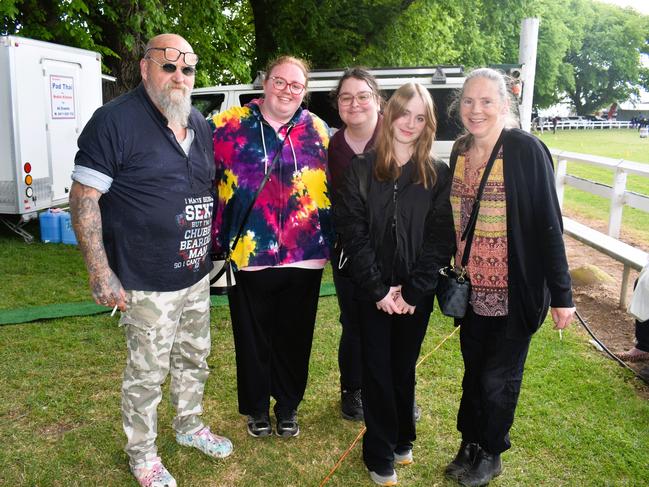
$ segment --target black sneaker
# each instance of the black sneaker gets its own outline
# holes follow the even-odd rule
[[[355,390],[341,390],[341,412],[343,418],[352,421],[361,421],[364,419],[363,412],[361,394],[360,388]]]
[[[264,437],[268,436],[272,433],[272,429],[269,414],[266,412],[255,415],[249,415],[247,421],[247,429],[249,434],[254,437]]]
[[[277,423],[276,428],[276,434],[281,437],[285,438],[294,437],[298,436],[300,431],[299,426],[297,419],[297,410],[292,410],[289,414],[285,416],[280,413],[275,408],[275,414]]]

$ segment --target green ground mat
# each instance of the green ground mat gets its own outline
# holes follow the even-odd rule
[[[0,310],[0,325],[17,324],[59,318],[100,314],[111,312],[112,310],[103,306],[98,305],[92,302],[77,302],[75,303],[64,303],[15,309]],[[322,283],[320,291],[320,297],[335,295],[335,289],[332,283]],[[211,300],[212,306],[220,306],[227,305],[227,296],[211,296]]]

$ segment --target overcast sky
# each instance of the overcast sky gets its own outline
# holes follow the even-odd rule
[[[649,0],[597,0],[601,2],[613,4],[624,7],[631,7],[646,15],[649,15]]]

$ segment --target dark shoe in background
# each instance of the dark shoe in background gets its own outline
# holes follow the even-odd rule
[[[281,437],[286,438],[298,436],[300,431],[297,419],[297,410],[292,410],[289,414],[285,414],[275,408],[275,415],[277,423],[276,426],[276,434]]]
[[[256,437],[264,437],[268,436],[272,433],[272,429],[268,412],[258,414],[254,415],[248,415],[247,426],[248,432],[251,436]]]
[[[469,470],[473,463],[480,447],[477,443],[471,443],[462,441],[459,449],[453,461],[446,466],[444,473],[446,477],[454,480],[458,480],[460,476]]]
[[[361,421],[364,419],[363,412],[361,394],[360,388],[355,390],[341,390],[341,412],[343,418],[352,421]]]
[[[460,476],[459,480],[460,484],[469,487],[477,487],[487,485],[492,479],[501,474],[502,466],[500,454],[491,454],[483,449],[480,449],[473,464],[465,473]]]

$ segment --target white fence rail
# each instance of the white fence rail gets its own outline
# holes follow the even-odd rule
[[[626,190],[627,175],[632,174],[649,178],[649,165],[630,161],[564,151],[556,149],[549,149],[557,161],[555,176],[555,182],[560,204],[563,205],[563,198],[566,185],[606,198],[610,200],[610,206],[608,226],[608,235],[615,238],[619,238],[623,211],[625,205],[649,213],[649,196]],[[609,169],[612,174],[612,184],[609,185],[588,180],[567,173],[567,161],[583,163]]]
[[[560,130],[583,129],[601,129],[624,128],[634,128],[634,127],[631,121],[601,121],[579,120],[562,120],[557,123],[556,129]],[[551,119],[549,120],[545,120],[541,125],[532,126],[537,130],[553,130],[553,123]]]

